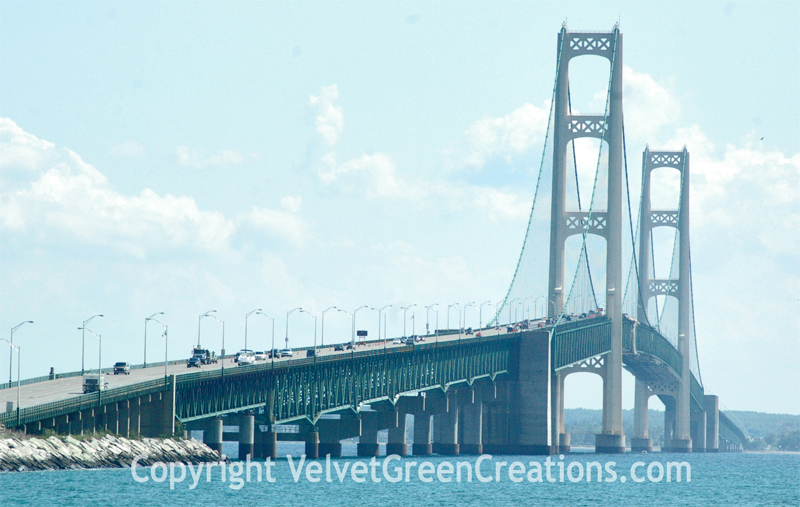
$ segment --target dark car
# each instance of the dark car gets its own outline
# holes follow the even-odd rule
[[[509,333],[513,333],[515,330],[513,326],[507,326],[507,332]]]
[[[344,351],[344,346],[341,344],[335,344],[334,347],[334,351]]]
[[[473,333],[473,329],[470,327],[466,329],[465,332],[466,335],[472,335]]]
[[[307,349],[306,357],[315,357],[316,355],[316,350],[314,349]]]
[[[203,363],[201,356],[197,355],[199,356],[194,356],[190,358],[187,362],[187,368],[195,367],[200,368]]]

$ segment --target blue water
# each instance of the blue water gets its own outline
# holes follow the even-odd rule
[[[502,469],[500,482],[481,483],[473,476],[472,481],[441,483],[435,479],[429,483],[420,482],[414,467],[408,482],[388,483],[379,470],[380,484],[369,481],[362,483],[354,482],[349,472],[341,484],[332,467],[332,482],[326,482],[324,471],[320,482],[310,483],[304,473],[295,483],[287,458],[279,459],[273,469],[274,483],[251,481],[238,490],[232,489],[229,475],[223,483],[219,467],[212,468],[211,482],[206,482],[206,469],[194,490],[190,476],[170,489],[169,481],[136,483],[129,469],[117,469],[8,473],[0,474],[0,507],[31,505],[41,506],[170,505],[256,505],[375,506],[410,505],[414,506],[609,505],[616,507],[646,505],[693,506],[800,506],[800,454],[631,454],[611,456],[586,453],[574,453],[564,456],[565,470],[571,461],[584,464],[588,461],[615,461],[616,482],[572,482],[565,477],[565,482],[517,483],[508,480],[507,467]],[[634,483],[628,478],[631,465],[638,461],[646,464],[638,470],[638,475],[646,477],[648,466],[653,460],[665,465],[668,461],[687,461],[691,466],[691,482],[650,482]],[[543,457],[503,456],[483,463],[481,469],[484,476],[494,475],[495,463],[520,461],[530,470],[530,461],[544,462]],[[410,461],[429,461],[434,467],[446,460],[456,467],[458,462],[469,461],[474,466],[477,456],[410,458],[390,464],[389,471]],[[342,467],[359,461],[369,463],[367,459],[350,457],[331,461]],[[300,448],[281,445],[278,451],[295,453]],[[149,477],[150,468],[140,468],[136,473]],[[552,477],[558,481],[558,465],[552,468]],[[343,451],[352,454],[355,446],[346,445]],[[655,464],[651,472],[658,477],[658,468]],[[629,480],[621,483],[623,474]],[[578,476],[575,466],[572,477]]]

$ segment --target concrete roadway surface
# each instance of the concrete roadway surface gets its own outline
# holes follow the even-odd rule
[[[20,390],[21,408],[29,407],[65,399],[83,394],[82,388],[83,378],[79,376],[41,382],[22,386]],[[130,375],[121,375],[105,374],[105,379],[108,384],[108,389],[129,385],[154,379],[163,378],[164,374],[164,365],[139,369],[132,369]],[[200,368],[187,368],[185,363],[167,366],[167,375],[192,373],[202,370],[210,370],[222,368],[223,363],[221,359],[217,364],[204,365]],[[7,401],[13,401],[16,408],[17,402],[17,387],[0,390],[0,411],[5,411]],[[345,354],[351,352],[347,350],[334,353],[333,346],[325,346],[317,349],[318,355]],[[502,326],[498,329],[485,329],[481,332],[483,337],[506,333],[506,326]],[[476,335],[452,334],[437,337],[439,341],[448,341],[457,340],[461,337],[472,337]],[[306,354],[305,350],[294,351],[294,356],[290,358],[276,358],[275,362],[295,359],[306,359]],[[367,350],[384,346],[384,342],[376,342],[357,347],[357,351]],[[231,358],[224,360],[225,369],[238,367]],[[425,335],[425,343],[434,342],[437,338],[433,335]],[[402,347],[404,344],[393,344],[391,339],[386,341],[386,347]],[[271,358],[257,363],[271,362]]]

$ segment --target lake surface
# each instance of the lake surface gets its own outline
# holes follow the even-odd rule
[[[182,482],[173,482],[171,490],[167,468],[137,468],[137,477],[147,478],[147,482],[137,482],[129,469],[113,469],[10,473],[0,474],[0,506],[49,505],[70,506],[145,505],[257,505],[374,506],[411,505],[415,506],[610,505],[615,507],[648,505],[693,506],[800,506],[800,454],[677,454],[665,453],[610,455],[577,452],[551,458],[551,482],[547,481],[545,457],[505,456],[484,457],[478,470],[484,483],[475,476],[476,456],[444,457],[409,457],[387,463],[387,475],[383,474],[383,456],[377,459],[378,465],[370,469],[368,459],[351,457],[330,460],[330,483],[325,476],[326,461],[322,459],[307,472],[308,460],[299,468],[301,445],[280,443],[279,450],[284,457],[272,464],[271,473],[274,482],[266,482],[264,461],[251,465],[251,482],[244,481],[244,465],[227,466],[224,480],[219,466],[208,469],[195,468],[195,482],[188,470]],[[676,482],[677,467],[672,467],[670,483],[666,478],[667,462],[687,462],[691,468],[691,481],[687,481],[685,465],[682,471],[682,482]],[[429,462],[422,476],[431,482],[423,482],[417,472],[423,462]],[[355,444],[344,444],[343,453],[355,454]],[[256,466],[262,470],[262,482],[256,482]],[[635,482],[631,475],[631,467],[638,462],[633,475],[644,482]],[[586,482],[586,472],[593,470],[592,482]],[[182,471],[175,467],[172,475],[176,480]],[[456,470],[460,466],[462,482],[457,482]],[[514,461],[519,463],[509,476],[509,468]],[[435,471],[441,471],[441,478],[451,482],[440,482]],[[156,478],[167,477],[163,482],[154,482],[152,472]],[[602,482],[596,482],[598,471],[602,472]],[[290,464],[286,452],[295,455]],[[234,455],[235,446],[225,446]],[[468,467],[471,473],[471,482],[467,481]],[[372,474],[382,480],[373,483]],[[400,482],[388,482],[400,476]]]

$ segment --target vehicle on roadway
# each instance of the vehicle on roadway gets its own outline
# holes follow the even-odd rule
[[[238,366],[245,366],[254,364],[256,361],[254,354],[247,353],[239,355],[237,362]]]
[[[188,360],[187,361],[187,368],[196,367],[200,369],[203,363],[204,365],[202,355],[194,355]]]
[[[334,351],[344,351],[344,345],[342,344],[335,344],[334,347]]]
[[[315,357],[316,355],[316,350],[312,348],[313,349],[307,349],[306,353],[306,357]]]
[[[392,342],[392,344],[399,345],[404,343],[402,339],[398,338],[395,338]]]
[[[293,353],[292,349],[286,348],[287,349],[282,349],[280,352],[280,357],[293,357]]]
[[[83,394],[102,391],[106,390],[108,386],[108,382],[105,382],[103,374],[85,374],[83,377]]]
[[[278,349],[273,349],[268,352],[268,358],[279,358],[281,357],[280,352]]]
[[[234,362],[238,362],[240,357],[243,355],[247,355],[248,354],[253,355],[254,351],[250,349],[242,349],[234,355]]]
[[[466,335],[472,335],[473,333],[473,329],[470,327],[466,329],[465,332]]]
[[[210,364],[218,362],[215,352],[204,348],[199,346],[193,348],[192,353],[190,357],[201,356],[202,364]]]
[[[254,353],[254,357],[256,361],[262,361],[267,359],[267,352],[263,351],[257,351]]]
[[[114,364],[113,375],[122,374],[130,375],[131,371],[131,367],[129,363],[125,362],[118,362]]]

